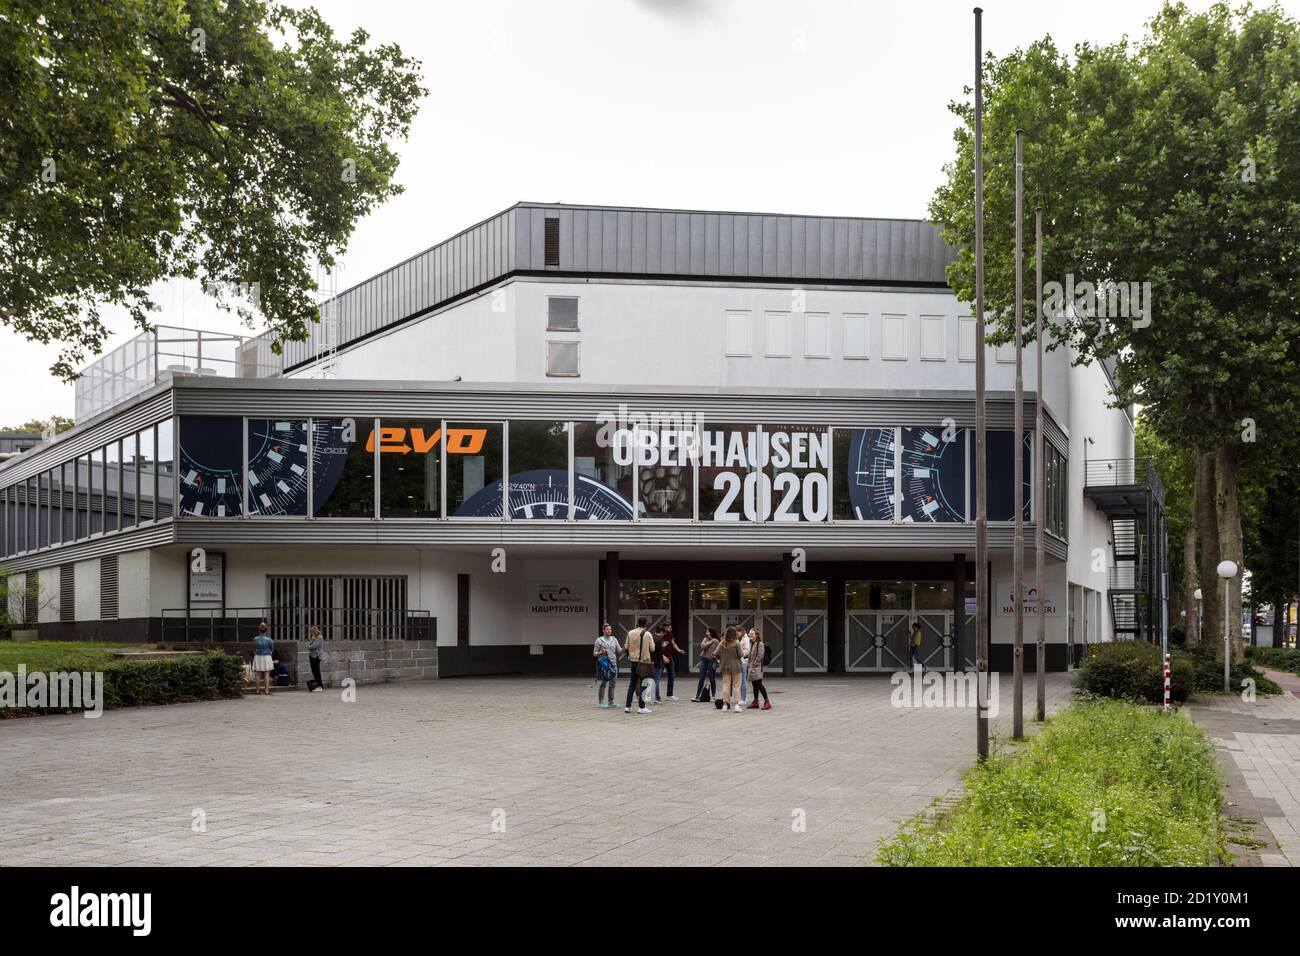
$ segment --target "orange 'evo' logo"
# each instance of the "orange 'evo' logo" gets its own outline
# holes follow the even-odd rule
[[[426,454],[436,446],[442,437],[442,429],[436,429],[428,436],[422,428],[409,428],[410,444],[407,443],[408,429],[401,427],[382,427],[378,429],[380,453],[408,454],[413,451],[418,454]],[[476,454],[481,451],[488,431],[482,428],[448,428],[446,449],[449,454]],[[375,449],[375,431],[371,431],[365,446],[366,450],[372,453]]]

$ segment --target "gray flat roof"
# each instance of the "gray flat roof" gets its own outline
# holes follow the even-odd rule
[[[521,202],[340,293],[327,303],[338,319],[339,348],[430,312],[511,276],[610,277],[711,281],[946,287],[945,269],[955,256],[934,225],[920,220],[822,216]],[[284,362],[287,370],[311,361],[322,352],[322,329],[314,326],[307,341],[284,343]]]

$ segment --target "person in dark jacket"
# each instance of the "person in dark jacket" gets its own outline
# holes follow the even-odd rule
[[[709,626],[705,631],[700,647],[699,678],[696,694],[692,701],[701,702],[706,678],[709,683],[711,696],[716,697],[717,693],[716,671],[717,655],[720,644],[716,631]]]
[[[324,649],[324,643],[321,631],[318,626],[313,625],[309,628],[308,641],[309,662],[313,677],[307,684],[309,692],[323,692],[323,683],[321,671],[321,665]]]

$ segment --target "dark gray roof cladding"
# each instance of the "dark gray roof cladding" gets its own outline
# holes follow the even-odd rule
[[[933,225],[919,220],[883,219],[533,203],[520,203],[337,295],[340,347],[438,307],[513,274],[591,275],[715,280],[935,286],[945,284],[945,267],[955,257]],[[321,329],[313,326],[308,341],[284,344],[286,369],[311,361],[321,351]],[[559,219],[559,266],[545,266],[545,219]]]

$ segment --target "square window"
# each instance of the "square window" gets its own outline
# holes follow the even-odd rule
[[[749,337],[750,311],[728,310],[726,314],[726,334],[725,355],[730,356],[751,356]]]
[[[868,359],[868,316],[864,313],[845,313],[843,317],[844,327],[844,359]]]
[[[920,356],[923,361],[945,361],[946,357],[945,324],[945,317],[941,315],[921,315],[920,320]]]
[[[958,320],[959,334],[959,362],[976,362],[976,324],[974,316],[959,316]]]
[[[790,357],[789,313],[769,311],[765,314],[766,330],[765,355],[769,357]]]
[[[547,331],[579,331],[578,312],[578,297],[548,297],[548,312]]]
[[[806,313],[804,317],[805,336],[804,353],[806,358],[829,358],[829,313]]]
[[[547,343],[547,376],[560,377],[579,377],[579,344],[575,342],[556,342],[552,341]]]
[[[906,315],[882,315],[882,358],[886,360],[908,360]]]

